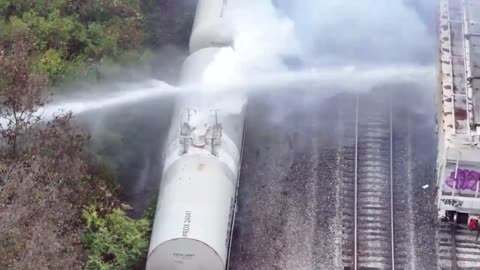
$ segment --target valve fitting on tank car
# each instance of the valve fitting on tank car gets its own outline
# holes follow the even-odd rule
[[[188,152],[190,145],[197,148],[204,148],[208,146],[211,148],[209,150],[212,155],[216,156],[218,155],[214,147],[221,144],[222,129],[222,125],[218,122],[217,111],[213,110],[206,116],[205,114],[194,109],[187,109],[182,119],[180,130],[179,141],[182,146],[180,153],[182,155]]]

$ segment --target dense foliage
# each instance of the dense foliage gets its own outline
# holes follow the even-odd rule
[[[39,53],[34,62],[34,67],[54,81],[79,74],[80,69],[88,68],[88,62],[93,63],[99,61],[105,57],[120,58],[124,50],[139,49],[143,44],[144,39],[143,30],[143,18],[140,7],[139,1],[112,1],[108,0],[94,1],[70,1],[64,0],[48,1],[7,1],[0,1],[0,13],[4,18],[4,23],[2,35],[6,35],[13,31],[20,29],[27,29],[35,36],[35,46]]]
[[[129,269],[136,264],[139,259],[146,254],[148,247],[148,236],[150,235],[151,221],[148,217],[135,220],[128,217],[122,209],[116,209],[104,215],[93,206],[89,206],[83,211],[83,215],[86,220],[86,231],[83,236],[83,240],[88,250],[88,260],[86,265],[86,269],[91,270],[101,269],[106,270]]]
[[[191,14],[187,12],[181,15],[175,14],[174,23],[165,20],[166,28],[158,25],[158,21],[168,19],[168,5],[162,5],[161,1],[121,0],[99,0],[83,1],[61,0],[44,1],[40,0],[0,0],[0,15],[3,19],[0,23],[0,39],[19,29],[29,31],[34,37],[34,44],[39,53],[33,60],[33,65],[37,71],[48,76],[51,81],[56,82],[81,78],[102,79],[105,75],[101,69],[101,65],[144,63],[149,61],[152,57],[152,50],[163,43],[185,41],[188,37],[188,30],[191,26]],[[179,36],[178,32],[182,33],[182,39],[172,38],[165,40],[162,36]]]

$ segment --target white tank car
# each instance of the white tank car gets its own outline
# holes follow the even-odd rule
[[[233,42],[231,28],[226,20],[224,16],[226,4],[227,0],[199,0],[197,5],[189,46],[191,54],[201,49],[212,47],[229,47]]]
[[[440,23],[439,27],[440,41],[440,80],[441,86],[437,95],[438,146],[437,171],[437,203],[440,219],[452,221],[456,220],[460,223],[470,222],[472,218],[477,220],[480,213],[480,90],[480,70],[479,66],[480,54],[478,48],[480,44],[480,1],[440,0]]]
[[[246,99],[240,92],[210,95],[199,92],[193,94],[188,92],[178,98],[165,150],[164,168],[152,232],[146,268],[148,270],[223,270],[228,268],[229,249],[235,215],[239,173],[242,153]],[[202,79],[205,70],[222,49],[218,44],[232,44],[232,38],[227,36],[222,28],[223,0],[199,0],[193,30],[190,42],[191,54],[184,63],[181,75],[181,83],[189,85]]]

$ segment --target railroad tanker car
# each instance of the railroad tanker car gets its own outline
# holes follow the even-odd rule
[[[222,270],[227,269],[233,224],[235,218],[239,171],[242,153],[246,98],[242,93],[216,93],[212,95],[200,92],[194,93],[185,93],[178,97],[172,123],[165,147],[164,166],[146,266],[147,270]],[[185,60],[181,73],[181,84],[193,85],[202,80],[206,69],[222,49],[229,49],[234,41],[224,16],[225,0],[198,0],[192,33],[190,39],[190,56]]]
[[[470,225],[478,220],[480,213],[480,75],[480,0],[440,0],[440,23],[439,27],[440,41],[440,88],[437,93],[438,154],[437,159],[437,195],[436,200],[440,219]]]

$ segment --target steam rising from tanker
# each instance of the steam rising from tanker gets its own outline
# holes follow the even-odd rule
[[[243,91],[258,92],[264,90],[272,91],[288,87],[294,89],[309,88],[318,90],[328,96],[338,91],[367,91],[376,85],[394,82],[432,85],[434,70],[430,65],[434,50],[434,40],[415,10],[405,4],[402,0],[383,1],[369,0],[365,1],[335,0],[318,1],[314,0],[297,1],[277,0],[277,7],[269,0],[261,1],[249,0],[245,1],[229,1],[225,13],[234,35],[234,49],[224,47],[204,73],[203,81],[190,86],[175,87],[158,80],[153,80],[110,87],[125,90],[101,97],[95,100],[77,99],[73,101],[58,102],[47,108],[46,117],[57,109],[62,108],[78,113],[146,100],[150,98],[203,89],[204,92]],[[422,9],[433,8],[433,0],[422,1]]]
[[[383,1],[368,0],[364,1],[336,0],[277,1],[278,8],[269,1],[251,1],[230,1],[226,13],[230,21],[235,35],[234,50],[226,48],[218,56],[205,73],[204,79],[208,90],[220,90],[228,88],[278,88],[286,85],[290,86],[298,84],[314,85],[326,89],[338,89],[354,91],[369,90],[373,84],[398,81],[424,82],[426,78],[432,80],[434,71],[429,65],[434,51],[433,40],[416,12],[399,0]],[[292,62],[297,66],[292,68]]]
[[[203,80],[200,84],[181,87],[174,87],[158,80],[153,80],[132,84],[124,84],[110,88],[126,90],[91,101],[74,98],[75,102],[57,102],[47,109],[46,115],[61,107],[77,113],[135,102],[155,97],[190,91],[245,91],[273,90],[286,87],[299,88],[306,86],[331,94],[334,89],[353,91],[367,91],[377,84],[393,82],[410,82],[432,84],[434,70],[430,65],[434,50],[434,40],[415,10],[400,0],[384,1],[368,0],[364,1],[334,0],[317,1],[313,0],[298,1],[276,0],[277,7],[270,1],[245,0],[247,1],[229,1],[225,13],[234,35],[234,50],[225,47],[205,72]],[[426,0],[421,6],[424,10],[433,9],[433,0]]]
[[[302,41],[304,51],[307,57],[303,59],[313,65],[322,64],[352,64],[375,63],[379,64],[400,63],[424,63],[429,61],[433,55],[434,49],[434,44],[427,27],[415,9],[408,5],[403,0],[383,1],[369,0],[363,1],[335,0],[317,1],[313,0],[299,1],[290,1],[280,0],[280,4],[296,24],[297,34]],[[424,7],[430,6],[432,13],[434,9],[432,5],[433,1],[428,0],[432,3],[424,1],[416,1],[422,2]]]

